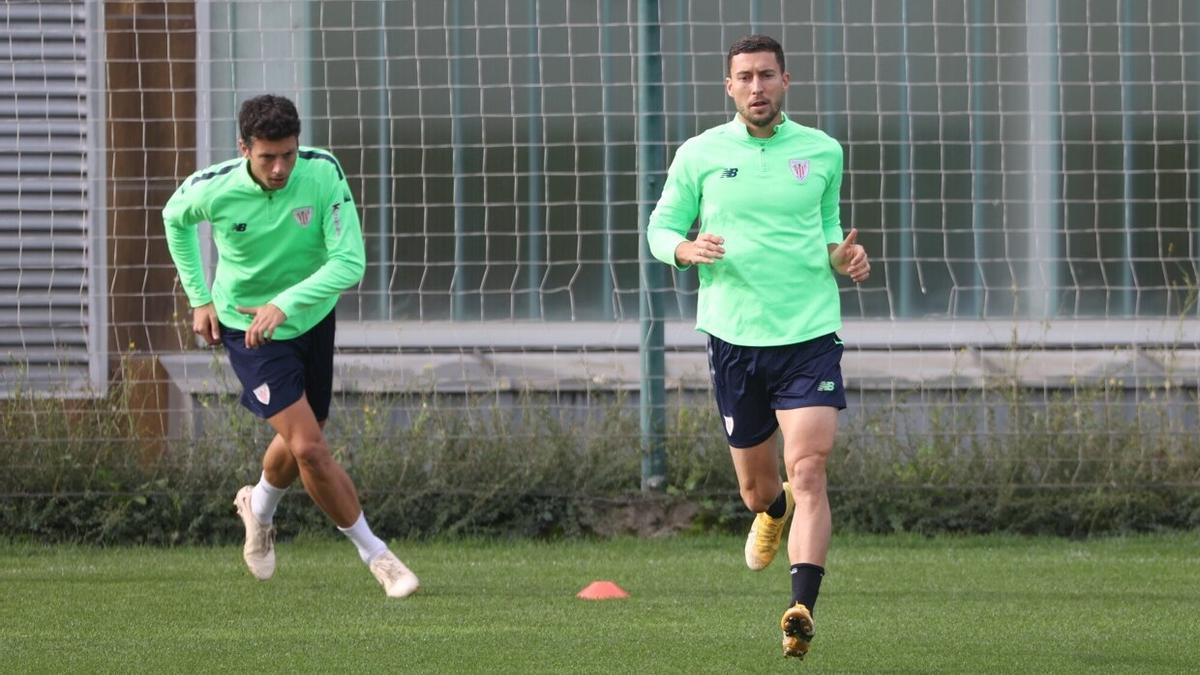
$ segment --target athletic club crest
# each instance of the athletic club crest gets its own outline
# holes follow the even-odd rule
[[[810,166],[810,159],[790,159],[790,167],[793,174],[797,181],[802,184],[805,183],[809,174]]]
[[[297,223],[303,228],[308,226],[312,220],[313,212],[313,207],[310,206],[299,208],[293,210],[293,215]]]
[[[255,397],[262,405],[269,405],[270,399],[270,390],[267,383],[264,383],[252,390]]]

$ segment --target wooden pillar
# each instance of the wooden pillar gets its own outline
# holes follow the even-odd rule
[[[166,246],[160,211],[180,181],[195,170],[195,66],[196,27],[194,2],[160,2],[149,0],[109,0],[105,6],[107,105],[108,129],[106,167],[108,178],[108,245],[111,339],[113,354],[173,351],[190,346],[187,306],[175,281],[175,271]]]
[[[145,461],[164,453],[168,411],[168,382],[157,355],[190,347],[190,318],[165,241],[160,211],[180,181],[196,169],[195,68],[196,27],[194,3],[145,0],[105,1],[107,125],[108,236],[107,251],[109,270],[111,373],[128,387],[128,403]]]

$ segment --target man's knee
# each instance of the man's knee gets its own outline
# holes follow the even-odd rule
[[[826,485],[826,456],[818,453],[800,457],[790,464],[788,473],[791,487],[798,494],[813,493],[823,491]]]
[[[750,483],[749,485],[740,485],[740,493],[744,503],[748,509],[756,513],[766,511],[772,504],[778,496],[777,488],[772,495],[772,486],[759,483]]]
[[[331,459],[331,454],[327,444],[323,438],[319,437],[290,439],[289,446],[293,456],[300,465],[306,468],[318,468]]]
[[[774,500],[764,498],[757,493],[751,493],[743,490],[741,494],[744,503],[749,510],[756,513],[766,511],[771,505]]]

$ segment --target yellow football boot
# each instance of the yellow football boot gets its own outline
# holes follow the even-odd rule
[[[786,497],[786,512],[781,518],[773,518],[765,512],[757,513],[748,535],[745,547],[745,558],[747,566],[752,570],[762,570],[771,563],[779,550],[783,535],[795,506],[794,497],[787,482],[782,486]]]
[[[785,657],[792,657],[803,658],[807,653],[814,634],[814,626],[811,614],[807,607],[798,602],[794,606],[785,611],[781,620],[781,626],[783,633],[782,644]]]

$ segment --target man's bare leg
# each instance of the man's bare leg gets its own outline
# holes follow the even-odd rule
[[[788,549],[791,566],[792,600],[781,620],[783,635],[782,644],[785,655],[804,658],[815,632],[812,614],[822,578],[831,536],[831,517],[827,491],[826,468],[837,427],[837,409],[830,407],[807,407],[797,409],[776,411],[784,441],[784,463],[795,502],[795,508],[789,533]]]
[[[309,495],[355,545],[362,559],[390,597],[404,598],[419,589],[419,579],[387,547],[370,529],[363,514],[354,484],[343,468],[334,460],[323,433],[324,421],[318,423],[306,397],[299,400],[267,420],[277,432],[264,455],[264,478],[276,488],[287,487],[299,476]]]
[[[362,513],[356,490],[348,474],[334,459],[323,434],[323,424],[318,423],[305,396],[267,420],[277,432],[264,457],[264,469],[270,482],[278,487],[286,487],[299,475],[306,490],[318,506],[341,528],[350,528]],[[291,462],[284,456],[284,452],[291,456]],[[284,484],[274,483],[276,477]]]
[[[781,491],[781,479],[779,473],[777,433],[763,442],[749,448],[730,447],[731,456],[738,482],[741,496],[746,507],[756,513],[765,512]]]
[[[777,434],[773,434],[769,439],[749,448],[730,448],[742,498],[747,507],[756,514],[745,544],[745,558],[747,566],[753,570],[764,570],[774,559],[778,551],[791,511],[790,493],[785,492],[779,473]]]
[[[282,434],[276,433],[268,445],[263,458],[263,473],[270,484],[281,489],[287,489],[299,476],[299,467]],[[323,431],[324,420],[319,423]]]
[[[837,428],[837,409],[829,407],[806,407],[797,409],[776,411],[784,441],[784,461],[788,479],[796,504],[789,536],[788,549],[790,561],[794,564],[807,563],[824,566],[831,536],[831,519],[826,480],[826,464],[832,448]]]

